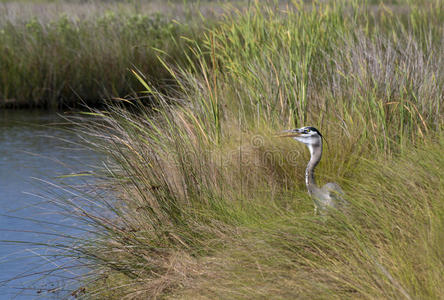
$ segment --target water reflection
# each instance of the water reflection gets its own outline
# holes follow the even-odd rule
[[[57,114],[48,112],[10,111],[0,111],[0,241],[0,294],[2,298],[31,299],[41,297],[45,299],[49,297],[41,288],[42,284],[46,289],[61,288],[62,283],[53,282],[60,278],[65,285],[68,278],[75,278],[83,271],[66,265],[66,271],[58,274],[38,274],[43,270],[47,270],[73,262],[53,261],[53,253],[42,247],[31,246],[27,244],[8,243],[4,241],[27,241],[45,243],[65,239],[59,235],[79,235],[83,231],[79,229],[82,225],[70,218],[69,213],[63,214],[63,206],[56,207],[48,202],[48,196],[58,194],[57,198],[65,197],[67,192],[49,185],[43,181],[59,184],[80,185],[91,179],[83,177],[72,177],[61,179],[59,176],[87,171],[101,159],[96,154],[69,143],[81,141],[71,130],[73,125],[61,125],[64,120]],[[36,273],[36,276],[21,278],[22,274]],[[61,293],[54,293],[53,297],[58,298]],[[19,279],[9,282],[8,280],[14,277]],[[38,285],[34,284],[34,280],[39,280]],[[56,123],[60,124],[56,126],[47,126]],[[40,221],[34,223],[31,219]],[[43,198],[38,196],[45,193]],[[41,233],[53,233],[49,235]]]

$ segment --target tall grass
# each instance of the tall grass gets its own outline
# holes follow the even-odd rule
[[[93,270],[80,291],[90,298],[141,299],[160,297],[181,298],[231,298],[402,299],[439,299],[443,297],[442,281],[444,266],[442,247],[444,218],[443,127],[443,27],[444,6],[437,1],[427,6],[411,5],[399,7],[369,7],[361,3],[336,1],[331,3],[317,3],[311,7],[299,5],[284,8],[252,6],[248,11],[227,15],[220,26],[206,32],[203,44],[192,44],[188,68],[165,65],[178,88],[177,95],[165,95],[136,72],[138,78],[156,106],[154,110],[143,109],[142,100],[130,100],[137,114],[114,103],[102,111],[92,112],[97,122],[80,122],[92,146],[113,158],[104,172],[117,200],[92,199],[105,210],[96,212],[73,211],[97,232],[95,238],[75,244],[75,252],[91,264]],[[317,173],[319,181],[337,181],[343,188],[350,206],[346,211],[333,211],[325,218],[313,215],[313,203],[304,190],[303,173],[309,155],[301,145],[274,137],[283,128],[315,124],[329,141]]]
[[[186,48],[183,38],[197,39],[204,26],[210,26],[216,17],[204,22],[203,13],[194,5],[179,5],[182,9],[175,9],[169,14],[163,13],[169,5],[156,2],[150,5],[108,4],[29,4],[7,3],[0,6],[0,100],[0,106],[19,107],[45,107],[49,108],[81,106],[86,103],[92,106],[103,104],[102,98],[119,97],[133,95],[137,89],[134,78],[127,70],[137,68],[160,85],[171,78],[159,62],[158,55],[170,63],[180,64]],[[202,5],[202,10],[206,9],[205,15],[210,17],[213,7]],[[27,13],[28,6],[34,7]]]
[[[370,14],[364,6],[355,7],[348,18],[346,8],[340,2],[328,9],[314,6],[309,12],[297,10],[278,13],[273,10],[266,10],[259,14],[253,11],[241,17],[241,27],[238,20],[229,20],[215,35],[220,38],[216,42],[221,50],[218,54],[230,85],[239,85],[236,90],[240,93],[238,102],[243,103],[248,100],[250,105],[243,105],[244,109],[253,108],[246,116],[256,118],[252,125],[256,127],[261,119],[268,123],[292,126],[309,122],[323,127],[329,118],[342,119],[344,127],[350,121],[367,123],[365,134],[371,134],[378,143],[383,143],[386,151],[393,139],[401,139],[403,135],[415,132],[422,134],[441,126],[443,80],[441,52],[443,41],[438,19],[442,21],[442,4],[438,1],[427,9],[428,23],[424,24],[424,12],[412,6],[408,22],[403,21],[403,16],[387,18],[396,14],[396,9],[386,12],[383,6],[376,14]],[[251,93],[245,86],[253,88],[256,93]],[[288,122],[282,124],[282,118]]]

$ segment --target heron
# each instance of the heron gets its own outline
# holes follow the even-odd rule
[[[323,135],[314,127],[309,126],[296,129],[287,130],[283,131],[281,137],[290,137],[306,145],[310,152],[310,159],[305,171],[305,181],[308,192],[314,201],[315,209],[315,215],[318,211],[322,214],[324,214],[328,208],[333,208],[338,209],[342,207],[345,202],[342,197],[344,193],[338,184],[334,183],[327,183],[321,188],[318,187],[315,180],[314,170],[320,161],[322,156],[323,144]]]

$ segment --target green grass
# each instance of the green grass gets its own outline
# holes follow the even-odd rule
[[[172,79],[157,59],[158,55],[170,63],[181,64],[183,55],[188,50],[184,37],[197,41],[205,26],[211,27],[216,18],[205,20],[199,9],[208,9],[206,16],[210,16],[213,9],[209,4],[200,6],[195,4],[181,5],[157,2],[149,3],[117,3],[113,4],[99,3],[73,4],[62,2],[58,3],[6,3],[0,6],[0,106],[18,107],[66,108],[85,105],[96,106],[103,104],[103,98],[134,96],[139,87],[128,69],[137,68],[147,76],[156,81],[159,87]]]
[[[335,1],[310,7],[297,4],[284,8],[251,6],[249,10],[226,15],[222,23],[206,32],[201,43],[194,43],[185,67],[165,65],[178,90],[168,96],[135,72],[156,108],[147,110],[139,99],[109,105],[105,110],[91,112],[96,118],[93,122],[79,121],[92,146],[112,158],[102,173],[117,200],[82,194],[102,208],[96,212],[72,211],[97,234],[92,238],[78,241],[72,248],[73,253],[91,265],[92,271],[83,278],[84,288],[78,292],[90,299],[196,298],[263,299],[443,299],[444,255],[443,251],[444,201],[443,119],[442,94],[444,84],[443,37],[444,5],[438,1],[422,6],[415,2],[392,7],[363,5],[358,2]],[[316,174],[320,183],[336,180],[344,189],[349,206],[345,211],[331,211],[327,217],[313,215],[313,202],[306,193],[303,176],[308,154],[303,145],[275,137],[280,130],[314,124],[329,141]]]

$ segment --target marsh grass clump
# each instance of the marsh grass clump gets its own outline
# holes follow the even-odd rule
[[[384,6],[375,7],[353,2],[336,1],[332,3],[318,3],[309,8],[302,5],[280,9],[256,6],[227,16],[219,26],[206,32],[202,44],[192,45],[188,68],[165,65],[177,89],[174,94],[165,94],[136,71],[136,77],[143,86],[153,106],[147,110],[143,99],[126,100],[89,113],[96,118],[94,122],[78,121],[91,146],[112,158],[104,169],[104,177],[113,191],[113,202],[93,197],[111,216],[78,213],[97,233],[88,243],[76,245],[76,250],[91,266],[90,277],[85,276],[82,292],[91,298],[140,299],[161,297],[180,298],[294,298],[437,299],[442,297],[443,258],[442,254],[444,203],[442,146],[444,141],[442,110],[443,72],[442,45],[443,29],[423,16],[442,21],[444,6],[438,1],[423,7],[409,6],[398,15]],[[316,125],[329,142],[317,171],[320,183],[334,180],[342,186],[350,206],[346,211],[331,211],[326,218],[313,215],[313,204],[305,190],[302,175],[309,155],[303,146],[275,137],[281,130],[305,125]]]
[[[73,6],[70,11],[56,15],[46,16],[39,10],[35,16],[21,19],[9,17],[9,10],[15,8],[5,3],[0,13],[5,19],[0,24],[0,107],[28,107],[53,108],[79,107],[84,105],[97,106],[104,105],[100,99],[115,97],[134,96],[138,88],[133,76],[127,71],[132,68],[137,68],[152,79],[157,86],[162,86],[170,79],[169,74],[158,60],[158,56],[170,63],[179,64],[184,62],[182,58],[187,49],[184,37],[195,40],[199,39],[199,34],[203,29],[204,18],[183,12],[181,16],[172,16],[149,10],[130,10],[122,8],[111,7],[96,16],[88,15],[83,11],[88,4]],[[204,23],[210,27],[213,20],[208,20]],[[91,3],[91,10],[96,7]]]
[[[212,143],[200,126],[192,126],[188,109],[176,106],[162,109],[164,117],[132,115],[115,108],[103,116],[107,129],[111,124],[115,134],[107,136],[105,153],[112,153],[119,166],[113,173],[122,205],[118,205],[119,215],[112,223],[126,225],[109,236],[109,228],[100,244],[96,239],[91,251],[102,276],[99,285],[87,286],[90,295],[137,298],[166,295],[178,298],[188,298],[199,293],[203,298],[224,297],[316,297],[360,297],[364,298],[423,297],[439,298],[443,263],[440,251],[443,204],[439,195],[443,192],[441,168],[444,162],[441,157],[442,137],[428,140],[422,146],[413,146],[388,162],[386,156],[371,159],[369,153],[357,153],[350,146],[340,145],[353,159],[353,166],[342,179],[350,206],[346,213],[332,212],[327,219],[312,215],[312,202],[297,182],[302,182],[304,161],[302,152],[294,152],[295,144],[272,141],[272,136],[257,143],[257,136],[246,136],[241,146],[227,138],[218,144]],[[324,177],[342,172],[320,164]],[[278,158],[281,153],[297,153],[297,162],[284,154],[281,164]],[[104,134],[102,128],[96,128],[98,135]],[[113,293],[105,291],[112,286]]]

